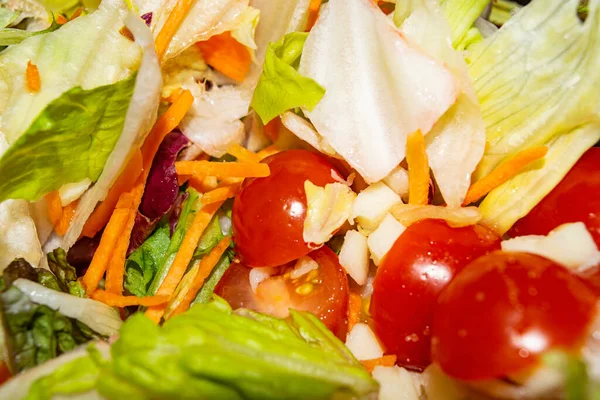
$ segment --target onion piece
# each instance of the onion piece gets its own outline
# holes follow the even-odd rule
[[[482,219],[482,215],[477,207],[450,208],[442,206],[424,205],[408,205],[400,204],[392,208],[391,213],[403,226],[408,226],[415,222],[425,219],[440,219],[444,220],[452,227],[462,227],[476,224]]]

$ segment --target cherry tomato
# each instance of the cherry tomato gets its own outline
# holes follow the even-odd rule
[[[471,226],[460,228],[451,228],[446,222],[438,220],[423,220],[413,224],[399,237],[378,268],[373,284],[374,289],[371,301],[370,310],[374,320],[376,333],[389,353],[396,354],[398,364],[408,369],[421,371],[430,364],[430,327],[433,311],[438,294],[444,288],[457,272],[471,261],[482,255],[500,248],[500,239],[496,234],[482,226]]]
[[[0,385],[1,385],[7,381],[12,377],[12,375],[8,366],[5,362],[0,362]]]
[[[508,233],[511,237],[532,234],[545,235],[558,226],[565,223],[583,221],[600,248],[600,196],[597,195],[600,191],[600,148],[596,147],[587,151],[554,189],[535,207],[531,210],[529,214],[517,222]]]
[[[232,217],[233,225],[233,239],[236,245],[236,252],[242,263],[252,267],[271,267],[285,264],[309,253],[313,249],[302,239],[307,206],[304,184],[307,179],[319,187],[337,181],[334,177],[340,175],[323,156],[304,150],[289,150],[271,156],[263,161],[269,165],[271,173],[268,177],[260,178],[246,179],[239,194],[234,201]]]
[[[555,262],[533,254],[515,252],[509,253],[498,251],[482,257],[471,263],[461,271],[439,295],[432,325],[432,356],[446,374],[455,378],[466,380],[479,380],[500,378],[527,371],[538,363],[540,355],[551,349],[578,350],[585,340],[595,312],[596,297],[592,290],[578,277]]]
[[[289,308],[311,312],[316,316],[337,336],[341,339],[345,339],[347,329],[348,283],[347,275],[339,263],[338,258],[328,247],[325,246],[307,255],[318,263],[319,267],[296,279],[291,279],[290,272],[294,267],[294,263],[281,267],[279,273],[261,282],[254,293],[251,288],[249,278],[251,268],[247,267],[240,263],[232,265],[226,272],[215,289],[215,293],[228,301],[233,308],[246,308],[280,317],[286,317],[289,313]]]

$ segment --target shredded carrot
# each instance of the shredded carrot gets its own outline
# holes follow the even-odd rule
[[[311,0],[309,7],[309,13],[306,31],[310,31],[314,25],[318,17],[320,8],[321,6],[322,0]]]
[[[106,197],[96,208],[86,222],[81,235],[92,238],[107,224],[113,212],[121,194],[132,190],[143,168],[143,161],[141,152],[138,149],[133,155],[109,191]]]
[[[75,11],[69,19],[69,21],[71,21],[77,18],[82,15],[82,13],[84,9],[84,7],[80,7],[75,10]]]
[[[180,88],[176,88],[166,97],[161,97],[161,101],[163,102],[167,102],[174,103],[182,93],[182,89]]]
[[[189,175],[214,176],[218,177],[267,177],[270,173],[268,164],[258,163],[228,162],[194,161],[181,161],[174,163],[178,174]]]
[[[273,142],[274,142],[278,139],[280,130],[282,126],[281,118],[277,117],[270,121],[265,125],[264,124],[263,130],[264,134]]]
[[[124,296],[101,290],[96,290],[91,294],[91,298],[113,307],[142,306],[148,307],[161,305],[167,303],[169,299],[168,296],[162,296],[160,295],[144,297],[130,296]]]
[[[135,40],[132,32],[125,26],[123,26],[119,31],[120,34],[127,39],[132,42]]]
[[[57,235],[62,236],[66,233],[70,225],[80,200],[76,200],[67,205],[63,210],[60,220],[58,222],[55,226],[55,231]]]
[[[30,61],[28,61],[26,69],[26,79],[28,91],[31,93],[38,93],[41,88],[41,80],[39,72],[37,66]]]
[[[282,151],[277,145],[273,144],[265,148],[258,152],[258,155],[261,160],[265,159],[265,158],[278,153]]]
[[[260,162],[259,156],[255,153],[249,150],[238,144],[231,146],[227,152],[231,155],[235,157],[241,162],[256,163]]]
[[[181,302],[173,312],[171,317],[181,313],[187,310],[215,266],[218,263],[226,249],[229,247],[231,240],[230,236],[226,236],[200,261],[199,268],[189,289]]]
[[[206,63],[224,75],[236,81],[241,82],[244,80],[250,68],[251,62],[251,55],[249,50],[232,36],[230,32],[226,32],[213,36],[207,40],[196,43],[200,49]]]
[[[140,203],[144,192],[144,182],[143,178],[139,178],[136,186],[131,192],[132,203],[129,207],[129,216],[118,241],[112,253],[112,256],[108,265],[106,273],[106,281],[105,285],[107,291],[118,295],[122,294],[123,288],[123,278],[125,271],[125,262],[132,232]]]
[[[362,304],[362,300],[360,294],[356,292],[350,292],[349,298],[348,313],[348,332],[352,329],[354,325],[360,321],[360,315]]]
[[[491,191],[516,175],[525,167],[533,162],[538,160],[544,157],[549,149],[545,145],[524,150],[518,153],[511,159],[501,164],[486,176],[475,183],[470,187],[466,195],[463,205],[472,203],[480,199]]]
[[[156,50],[159,60],[163,61],[163,58],[166,53],[170,43],[195,1],[193,0],[178,0],[168,16],[155,41]]]
[[[174,129],[181,121],[193,103],[193,97],[189,91],[185,90],[161,117],[157,121],[143,144],[141,151],[137,151],[130,160],[127,165],[109,191],[104,201],[98,205],[84,226],[82,234],[88,237],[94,237],[108,221],[115,207],[119,198],[122,194],[131,190],[142,172],[148,173],[155,155],[164,137]]]
[[[62,216],[63,210],[61,203],[61,199],[58,191],[52,191],[45,195],[44,197],[46,201],[48,210],[48,215],[50,220],[55,227],[59,222]]]
[[[234,184],[226,186],[219,187],[210,191],[206,193],[202,196],[202,204],[209,204],[217,202],[222,202],[237,195],[240,189],[241,184]]]
[[[186,271],[189,263],[198,244],[200,238],[216,212],[221,206],[223,202],[218,202],[203,206],[195,215],[192,225],[186,234],[171,266],[165,278],[157,291],[156,295],[163,295],[171,297]],[[156,323],[159,323],[164,313],[165,307],[160,306],[150,307],[146,312],[147,316]]]
[[[58,16],[56,18],[56,23],[60,25],[63,25],[68,22],[67,18],[63,15],[62,14],[58,14]]]
[[[379,358],[367,360],[362,360],[360,361],[363,366],[368,372],[372,372],[376,366],[394,366],[396,362],[396,355],[385,355]]]
[[[218,187],[218,182],[216,177],[212,176],[207,177],[197,176],[191,176],[188,182],[189,186],[190,186],[199,192],[202,193],[210,192]]]
[[[419,204],[421,205],[428,204],[428,200],[430,177],[429,167],[424,138],[420,130],[418,130],[408,135],[406,147],[406,160],[408,165],[409,185],[409,204]]]

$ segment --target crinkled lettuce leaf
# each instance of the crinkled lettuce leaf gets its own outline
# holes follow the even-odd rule
[[[487,142],[485,154],[475,173],[475,180],[480,179],[502,162],[528,147],[547,145],[549,150],[544,162],[538,162],[491,192],[480,205],[484,220],[501,232],[508,230],[516,220],[526,215],[564,176],[583,153],[597,142],[600,134],[598,127],[600,118],[600,68],[600,0],[590,0],[588,18],[582,23],[577,14],[579,0],[550,0],[533,2],[508,21],[499,31],[471,49],[469,70],[481,107],[486,128]]]
[[[46,29],[37,31],[33,31],[14,28],[0,28],[0,46],[5,46],[18,44],[30,37],[36,36],[55,31],[61,26],[53,19],[51,25]]]
[[[129,78],[116,83],[87,90],[77,87],[71,89],[50,103],[32,123],[30,127],[16,140],[0,159],[0,175],[4,177],[0,183],[0,202],[9,199],[21,199],[35,201],[48,192],[58,189],[66,183],[78,182],[86,178],[96,181],[104,169],[105,163],[119,138],[123,128],[128,105],[132,95],[135,83],[135,74]]]
[[[59,248],[47,254],[48,266],[56,278],[59,285],[59,290],[78,297],[85,297],[85,291],[80,281],[78,281],[77,271],[73,266],[68,263],[66,253],[63,249]]]
[[[452,34],[451,37],[453,46],[458,49],[464,49],[475,40],[473,36],[477,36],[478,30],[474,26],[475,21],[481,14],[489,3],[489,0],[441,0],[439,3],[444,14],[450,26]],[[477,39],[482,39],[480,34]]]
[[[109,400],[126,398],[145,399],[169,398],[188,399],[206,398],[211,399],[365,399],[376,396],[378,385],[343,344],[315,317],[308,313],[292,311],[290,317],[284,320],[244,310],[233,311],[223,299],[215,298],[211,303],[194,306],[188,311],[169,320],[160,328],[142,315],[135,315],[125,323],[111,350],[111,360],[97,361],[96,388],[100,395]],[[34,399],[35,388],[45,382],[45,389],[51,393],[61,384],[64,371],[70,368],[65,365],[32,385],[29,398]],[[89,391],[91,385],[86,384],[79,388],[73,384],[59,393],[72,395]],[[90,374],[83,374],[87,383],[91,379],[96,369],[84,361],[72,361]]]
[[[301,107],[312,111],[325,94],[325,89],[314,80],[303,75],[297,71],[305,42],[308,37],[307,33],[294,32],[286,35],[279,42],[273,42],[268,45],[262,74],[259,80],[252,99],[251,106],[260,117],[264,124],[288,110]]]

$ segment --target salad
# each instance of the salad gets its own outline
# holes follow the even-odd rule
[[[0,399],[394,399],[417,400],[518,399],[597,399],[600,393],[600,108],[600,0],[536,0],[523,2],[472,0],[0,0]]]

